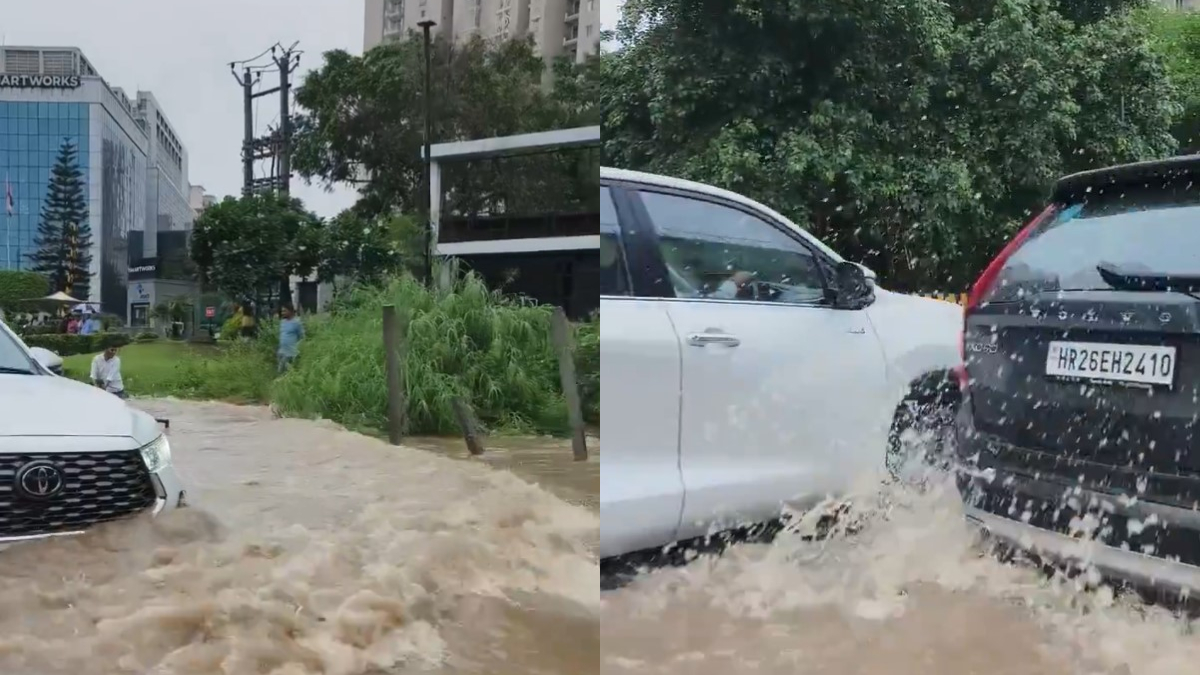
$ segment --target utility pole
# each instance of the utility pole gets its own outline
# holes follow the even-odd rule
[[[417,24],[423,29],[424,64],[423,108],[424,124],[424,178],[423,182],[424,192],[423,204],[425,209],[425,226],[424,247],[425,251],[424,266],[424,281],[431,289],[434,285],[432,265],[433,254],[433,233],[435,225],[432,221],[431,156],[432,117],[431,82],[432,48],[431,29],[438,24],[430,19]]]
[[[293,127],[290,117],[290,102],[293,74],[298,66],[301,52],[296,49],[297,42],[285,48],[277,42],[270,49],[247,61],[229,63],[231,71],[243,90],[244,122],[244,138],[242,151],[243,169],[243,197],[272,191],[285,197],[290,194],[291,162]],[[279,125],[262,136],[255,136],[254,101],[278,93],[279,109]],[[279,72],[279,85],[270,89],[254,91],[266,72]],[[290,302],[291,296],[290,280],[285,277],[279,280],[279,302]],[[266,177],[257,178],[254,171],[255,162],[271,159],[271,170]],[[270,61],[256,63],[270,52]],[[240,64],[244,73],[239,77],[236,69]],[[255,310],[259,312],[259,305],[256,298]]]
[[[231,71],[243,90],[244,124],[244,138],[242,151],[243,167],[243,196],[272,191],[285,195],[290,194],[291,158],[293,129],[290,117],[290,100],[293,74],[298,66],[301,53],[294,43],[286,49],[277,43],[269,49],[270,61],[258,64],[252,63],[268,53],[245,62],[230,63]],[[254,101],[278,93],[279,107],[279,126],[261,136],[255,136]],[[279,72],[279,85],[269,89],[255,91],[265,72]],[[256,179],[254,169],[256,162],[273,159],[273,170],[265,177]],[[241,64],[244,72],[239,76],[235,70]]]

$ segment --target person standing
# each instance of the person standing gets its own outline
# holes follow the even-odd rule
[[[241,335],[243,339],[249,340],[255,337],[256,331],[255,308],[252,302],[245,302],[242,307],[241,328]]]
[[[285,373],[291,366],[298,355],[298,344],[305,336],[303,325],[295,313],[293,306],[289,303],[285,303],[280,307],[281,319],[279,331],[279,345],[277,353],[277,367],[280,374]]]
[[[127,398],[123,385],[123,381],[121,373],[121,364],[116,347],[108,347],[101,353],[96,355],[92,360],[90,378],[94,385],[122,399]]]

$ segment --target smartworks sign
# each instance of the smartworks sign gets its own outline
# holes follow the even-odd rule
[[[51,89],[74,89],[79,87],[82,79],[76,75],[63,76],[49,75],[30,75],[0,74],[0,88]]]

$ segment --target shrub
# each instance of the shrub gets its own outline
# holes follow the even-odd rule
[[[23,339],[29,347],[42,347],[64,357],[73,355],[94,353],[102,351],[110,346],[121,347],[131,343],[128,335],[121,333],[99,333],[92,335],[62,334],[42,334],[26,335]]]
[[[0,270],[0,308],[6,309],[11,308],[19,301],[42,297],[48,294],[49,284],[47,278],[40,274],[32,271]]]
[[[240,333],[242,315],[240,311],[237,311],[222,324],[219,336],[220,341],[232,341],[237,339]]]
[[[161,337],[156,333],[147,331],[137,334],[134,338],[134,342],[141,343],[152,342],[157,340]]]
[[[576,369],[585,420],[598,425],[600,418],[600,317],[597,312],[592,320],[579,326],[576,335],[576,348],[575,353]]]
[[[409,433],[453,434],[458,430],[450,401],[460,395],[471,403],[481,424],[513,431],[562,432],[566,427],[566,411],[559,388],[557,365],[549,339],[550,308],[515,301],[488,290],[480,279],[470,274],[447,292],[432,291],[407,275],[379,288],[358,287],[341,296],[330,314],[310,318],[297,367],[276,382],[271,396],[283,413],[302,416],[319,415],[352,426],[383,428],[386,424],[386,389],[382,340],[382,306],[390,303],[409,318],[404,369]],[[261,341],[273,343],[274,325]]]

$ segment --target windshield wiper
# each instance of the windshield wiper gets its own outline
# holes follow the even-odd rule
[[[0,366],[0,374],[16,374],[33,375],[37,373],[31,369],[4,366]]]
[[[1200,274],[1167,274],[1151,272],[1136,272],[1121,270],[1107,263],[1102,263],[1096,267],[1103,280],[1116,290],[1139,291],[1161,291],[1178,292],[1189,294],[1200,292]]]

